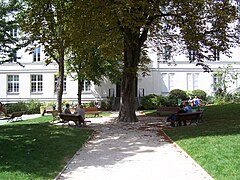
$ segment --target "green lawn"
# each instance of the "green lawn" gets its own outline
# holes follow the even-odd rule
[[[86,128],[73,128],[51,125],[47,122],[53,117],[49,116],[45,116],[31,120],[11,123],[0,126],[0,179],[28,180],[37,179],[54,179],[63,168],[67,162],[91,135],[93,131]]]
[[[45,116],[31,120],[11,123],[0,126],[0,179],[28,180],[37,179],[54,179],[63,168],[67,162],[90,136],[92,131],[85,128],[71,128],[53,125],[49,125],[48,121],[52,120],[52,116]],[[204,123],[197,125],[199,126],[178,127],[170,129],[166,129],[165,132],[195,160],[215,179],[219,180],[223,180],[227,179],[236,180],[240,179],[239,166],[240,168],[240,105],[222,105],[220,106],[211,106],[205,107],[204,118]],[[145,111],[150,115],[155,111]]]
[[[178,127],[170,129],[166,129],[165,131],[170,137],[207,171],[214,179],[221,180],[229,179],[234,180],[240,180],[240,170],[239,172],[240,164],[240,105],[220,105],[218,106],[208,106],[203,108],[207,110],[204,113],[204,122],[198,126]]]
[[[95,114],[85,114],[85,117],[88,118],[101,117],[105,117],[111,115],[111,112],[109,111],[103,111],[98,115],[100,116],[97,115],[96,117]]]

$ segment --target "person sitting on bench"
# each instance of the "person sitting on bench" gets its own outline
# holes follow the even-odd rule
[[[192,112],[192,108],[187,101],[185,104],[184,110],[186,111],[184,112]]]
[[[68,104],[66,104],[66,108],[65,108],[63,113],[66,114],[72,114],[70,110],[70,105]]]
[[[77,115],[81,115],[81,116],[84,121],[85,117],[85,110],[84,110],[82,105],[78,105],[76,109],[75,110],[74,114]]]
[[[179,111],[176,113],[171,114],[167,119],[167,122],[170,122],[170,126],[175,127],[176,118],[178,113],[186,113],[186,112],[183,108],[185,107],[182,105],[179,106]],[[179,126],[181,126],[181,122],[177,122],[179,123]],[[186,125],[186,122],[184,122],[184,125]]]

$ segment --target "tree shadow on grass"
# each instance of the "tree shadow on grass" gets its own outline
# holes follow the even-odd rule
[[[28,179],[38,178],[42,179],[48,178],[53,179],[62,169],[66,163],[81,146],[90,135],[92,131],[87,129],[71,128],[65,128],[57,126],[53,126],[46,124],[28,124],[24,125],[20,124],[12,126],[0,126],[0,172],[10,173],[20,172],[24,174],[22,175],[30,178]]]

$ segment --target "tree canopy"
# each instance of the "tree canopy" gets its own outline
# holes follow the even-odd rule
[[[15,18],[16,11],[20,8],[20,5],[17,0],[11,0],[7,2],[5,1],[0,1],[0,59],[1,57],[0,64],[2,64],[8,62],[18,62],[17,60],[18,58],[16,54],[18,48],[19,49],[20,48],[19,43],[19,39],[17,35],[18,24]]]
[[[203,67],[205,71],[210,71],[206,61],[213,61],[217,59],[211,55],[220,52],[230,55],[229,49],[239,44],[239,22],[238,1],[230,0],[194,0],[190,1],[174,0],[161,0],[157,1],[153,0],[95,0],[87,1],[81,0],[77,1],[73,0],[44,0],[40,1],[34,0],[25,0],[27,9],[24,13],[23,29],[32,40],[44,45],[46,54],[57,62],[61,62],[59,74],[63,74],[64,70],[63,62],[65,61],[66,50],[74,55],[76,61],[70,63],[78,65],[81,63],[87,63],[90,59],[93,60],[99,55],[105,59],[119,61],[122,63],[122,83],[121,87],[122,103],[118,119],[121,121],[137,121],[135,110],[135,94],[137,75],[140,64],[144,64],[141,58],[142,50],[151,45],[157,49],[162,49],[167,45],[171,47],[176,47],[182,53],[187,53],[190,49],[196,53],[197,57],[189,61]],[[94,58],[89,58],[83,56],[90,55],[95,52]],[[88,50],[85,54],[86,48],[90,47]]]
[[[57,89],[57,99],[58,111],[61,112],[62,108],[63,81],[64,77],[64,65],[65,55],[67,51],[68,45],[68,28],[66,25],[69,20],[71,13],[71,9],[73,5],[70,1],[60,0],[44,0],[40,1],[36,0],[23,0],[24,7],[19,20],[21,29],[25,34],[27,38],[27,44],[31,53],[36,46],[43,46],[46,57],[47,57],[46,62],[49,63],[54,60],[58,65],[58,73],[59,77],[56,89]]]
[[[136,0],[114,0],[110,1],[106,0],[101,1],[93,0],[85,5],[85,16],[77,15],[80,7],[83,7],[84,0],[76,2],[76,7],[73,9],[75,17],[88,19],[87,23],[91,26],[91,37],[98,40],[101,39],[105,42],[110,39],[115,39],[115,46],[120,47],[124,55],[123,60],[122,89],[122,103],[120,113],[118,119],[121,121],[137,121],[135,113],[135,83],[137,74],[138,66],[140,62],[141,48],[150,42],[156,47],[163,48],[164,44],[176,44],[179,49],[183,52],[190,50],[194,50],[197,54],[197,58],[191,61],[197,65],[202,65],[205,71],[210,70],[206,62],[214,60],[209,54],[217,51],[230,55],[229,48],[239,44],[239,15],[237,11],[237,1],[207,0],[194,0],[190,1],[168,0],[153,1],[145,0],[138,1]],[[76,28],[72,30],[76,33]]]

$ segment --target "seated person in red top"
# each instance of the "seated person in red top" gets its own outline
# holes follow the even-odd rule
[[[185,107],[182,105],[179,106],[179,111],[176,113],[171,114],[167,119],[167,122],[172,122],[169,124],[173,127],[175,127],[176,118],[178,113],[186,113],[186,112],[183,108]],[[178,121],[179,126],[181,126],[181,122],[179,123]]]

